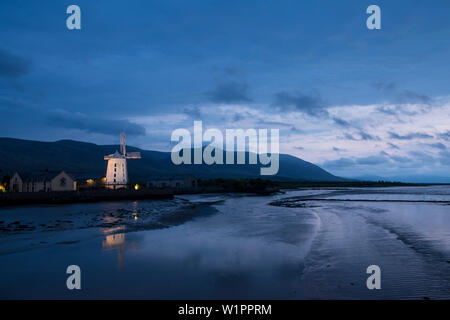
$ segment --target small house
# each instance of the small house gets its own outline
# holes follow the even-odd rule
[[[39,192],[62,191],[72,191],[76,190],[76,183],[72,176],[63,171],[59,172],[51,172],[43,171],[45,172],[34,173],[30,173],[20,174],[17,172],[13,175],[10,181],[10,192]]]

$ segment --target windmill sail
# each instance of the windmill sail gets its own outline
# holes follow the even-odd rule
[[[140,152],[130,152],[126,154],[126,158],[129,159],[141,159],[141,155]]]
[[[126,147],[125,136],[125,132],[122,132],[120,136],[120,151],[125,157],[126,153]]]

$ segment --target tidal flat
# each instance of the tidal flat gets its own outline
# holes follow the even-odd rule
[[[0,299],[95,299],[378,299],[450,299],[450,186],[429,186],[424,187],[356,188],[324,188],[293,190],[269,196],[256,196],[241,194],[218,194],[178,196],[171,200],[110,201],[97,203],[6,207],[0,210]],[[66,267],[77,264],[81,270],[81,290],[68,290],[66,286]],[[378,265],[381,270],[381,290],[369,290],[366,286],[368,265]]]

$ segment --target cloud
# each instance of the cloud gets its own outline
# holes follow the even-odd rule
[[[343,119],[336,117],[334,117],[332,118],[335,123],[343,127],[350,127],[350,123]]]
[[[450,151],[445,150],[440,152],[440,160],[439,158],[440,163],[446,166],[450,166]]]
[[[253,119],[254,117],[255,116],[251,113],[247,111],[243,111],[245,112],[235,112],[232,118],[233,122],[236,122],[248,119]],[[261,119],[260,121],[262,121]]]
[[[257,123],[260,125],[276,126],[283,127],[291,127],[291,124],[287,122],[275,121],[268,121],[264,119],[258,119]]]
[[[337,160],[326,161],[322,164],[325,169],[332,170],[344,170],[349,169],[358,170],[362,170],[373,167],[378,168],[382,168],[388,166],[393,167],[391,166],[399,165],[404,168],[413,165],[431,164],[436,162],[438,159],[421,152],[413,151],[409,153],[412,157],[399,156],[395,155],[391,155],[384,151],[381,151],[377,154],[363,157],[343,158],[335,159]],[[440,161],[445,163],[444,151],[441,151]]]
[[[245,83],[233,81],[222,83],[212,90],[206,93],[209,100],[216,103],[227,103],[250,102],[251,100],[248,94],[249,86]]]
[[[304,131],[300,129],[299,130],[296,126],[292,126],[290,130],[291,132],[298,133],[304,133]]]
[[[233,116],[233,121],[236,122],[240,121],[244,119],[244,116],[243,115],[239,113],[235,113]]]
[[[338,170],[342,169],[353,168],[356,170],[361,170],[361,167],[371,167],[373,166],[384,167],[388,165],[392,166],[394,163],[400,164],[404,167],[406,164],[429,163],[434,163],[437,159],[422,152],[413,151],[408,154],[413,156],[412,158],[403,156],[391,155],[384,151],[380,151],[378,155],[370,155],[365,157],[345,158],[340,158],[336,160],[326,161],[323,164],[324,167],[331,170]],[[443,155],[445,151],[441,151],[441,161],[445,161],[446,158]]]
[[[430,154],[420,151],[410,151],[409,154],[414,157],[415,160],[417,160],[422,163],[426,163],[430,164],[435,162],[436,159],[432,156]]]
[[[379,91],[387,94],[393,97],[394,100],[400,103],[414,103],[430,105],[435,101],[432,98],[424,94],[418,93],[411,90],[397,90],[397,85],[393,82],[376,82],[372,84],[372,88],[373,87]],[[388,112],[389,110],[385,110]],[[394,110],[389,111],[391,112]]]
[[[344,133],[344,138],[348,140],[358,141],[356,140],[359,140],[352,135],[348,133]]]
[[[410,133],[405,135],[401,135],[394,132],[389,132],[389,134],[390,138],[399,140],[403,140],[422,139],[427,139],[432,138],[434,137],[426,133],[416,132],[418,133]]]
[[[201,119],[202,117],[202,115],[200,109],[197,107],[186,107],[182,109],[182,112],[192,118],[197,119]]]
[[[339,169],[344,168],[351,167],[355,165],[355,161],[349,158],[340,158],[336,160],[325,161],[323,164],[324,167],[331,169]]]
[[[12,110],[23,112],[25,111],[28,112],[34,110],[35,106],[31,103],[29,101],[19,98],[14,98],[6,96],[0,96],[0,110],[3,109],[5,110],[3,111]]]
[[[344,138],[349,140],[358,141],[364,141],[375,140],[379,140],[379,137],[377,136],[372,135],[362,130],[355,134],[360,136],[359,137],[359,138],[349,133],[344,133]]]
[[[363,131],[360,131],[359,134],[361,136],[361,140],[379,140],[379,137],[375,136],[374,136]]]
[[[80,113],[71,113],[64,110],[52,110],[47,116],[47,123],[55,127],[59,127],[69,129],[76,129],[90,133],[99,133],[107,135],[117,135],[123,131],[132,136],[141,136],[145,135],[145,128],[135,123],[125,120],[112,120],[90,117]]]
[[[397,115],[398,113],[398,108],[396,107],[389,107],[383,106],[379,106],[375,109],[379,112],[389,115]]]
[[[409,116],[413,116],[418,114],[417,110],[412,111],[400,105],[393,106],[389,106],[381,105],[376,108],[377,112],[383,113],[387,115],[391,115],[395,116],[401,114],[407,115]],[[424,110],[420,110],[421,112],[426,111]]]
[[[396,145],[392,143],[387,143],[391,148],[399,150],[401,148]]]
[[[240,76],[244,73],[240,68],[234,67],[225,67],[213,66],[212,69],[213,72],[225,77],[229,77]]]
[[[398,96],[399,101],[403,102],[404,103],[417,103],[428,104],[426,105],[432,104],[433,100],[433,99],[428,96],[424,94],[417,93],[409,90],[406,90],[401,92]]]
[[[328,110],[327,112],[326,107],[322,102],[320,96],[313,94],[307,95],[300,93],[293,94],[283,91],[275,94],[275,98],[272,105],[282,111],[287,111],[292,110],[302,112],[311,116],[316,117],[328,117]]]
[[[389,157],[396,162],[401,163],[407,163],[412,162],[412,159],[407,157],[399,156],[398,156],[393,155]]]
[[[391,91],[395,89],[396,89],[396,84],[393,82],[376,82],[371,85],[376,89],[382,91]]]
[[[438,135],[439,137],[440,138],[444,140],[449,141],[450,139],[450,130],[444,133],[442,133]]]
[[[0,48],[0,76],[8,78],[12,78],[21,76],[30,72],[31,62],[19,56],[10,53]]]
[[[447,147],[442,143],[431,143],[433,144],[429,144],[427,145],[433,148],[436,148],[441,150],[445,150]]]
[[[375,165],[384,163],[388,161],[387,157],[383,154],[380,154],[380,155],[364,157],[356,159],[355,163],[362,165]]]

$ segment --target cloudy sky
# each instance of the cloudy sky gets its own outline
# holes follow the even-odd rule
[[[148,149],[171,150],[170,134],[175,128],[191,128],[194,120],[202,120],[204,127],[231,128],[280,128],[280,151],[320,165],[334,174],[345,176],[417,177],[423,180],[450,178],[450,6],[449,0],[417,1],[408,0],[384,1],[266,1],[262,0],[124,1],[72,1],[2,0],[0,4],[0,136],[49,141],[73,139],[103,144],[117,143],[119,131],[126,130],[128,144]],[[367,30],[365,8],[376,3],[381,7],[382,30]],[[82,30],[66,29],[66,7],[74,3],[81,7]]]

